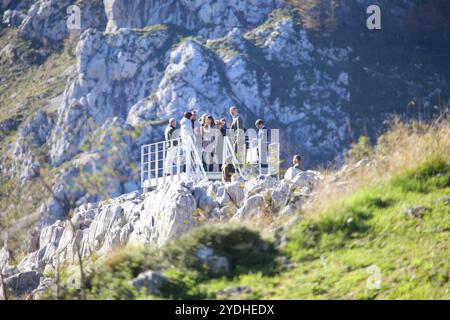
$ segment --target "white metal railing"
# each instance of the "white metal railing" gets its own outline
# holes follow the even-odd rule
[[[144,190],[157,187],[164,184],[172,182],[177,182],[191,179],[196,181],[209,180],[219,180],[222,176],[220,171],[206,172],[203,166],[202,155],[202,150],[195,145],[191,137],[187,137],[183,139],[179,138],[174,140],[155,143],[147,145],[141,147],[141,186]],[[250,167],[256,175],[267,174],[279,176],[280,154],[280,146],[279,142],[265,142],[255,139],[248,140],[244,149],[244,154],[243,159],[236,154],[235,146],[231,141],[229,137],[224,137],[223,146],[224,144],[223,153],[219,159],[223,160],[231,158],[232,162],[236,169],[237,173],[247,178],[248,176],[246,168]],[[217,169],[221,167],[216,166]]]
[[[207,179],[200,156],[191,138],[189,137],[182,140],[180,138],[169,141],[165,141],[143,146],[141,148],[141,188],[148,188],[156,187],[162,184],[169,182],[179,181],[188,179],[193,179],[198,181]]]

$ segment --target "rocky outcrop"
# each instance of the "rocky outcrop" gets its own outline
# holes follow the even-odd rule
[[[162,0],[152,1],[105,0],[105,7],[108,18],[107,32],[114,32],[121,28],[143,28],[150,25],[161,24],[172,24],[198,34],[210,38],[221,37],[234,28],[247,28],[262,22],[270,12],[277,8],[282,2],[278,0],[257,0],[235,1],[204,1],[172,0],[166,1]]]
[[[139,291],[144,291],[147,295],[154,294],[160,294],[162,289],[165,285],[169,283],[169,280],[163,275],[159,272],[149,270],[140,274],[136,278],[131,281],[131,285]]]
[[[33,271],[27,272],[22,272],[12,276],[8,278],[4,281],[5,288],[7,289],[9,293],[15,296],[21,296],[31,292],[39,287],[41,280],[42,276],[40,273]]]
[[[272,205],[273,199],[269,196],[275,191],[279,193],[278,197],[284,198],[287,202],[279,207],[284,208],[287,203],[295,203],[300,208],[300,197],[294,199],[292,195],[300,185],[311,187],[321,179],[320,174],[315,172],[306,172],[299,175],[295,182],[277,181],[274,177],[266,176],[244,182],[222,183],[203,182],[196,185],[190,181],[177,184],[168,184],[156,190],[141,196],[137,193],[126,194],[111,200],[81,206],[75,212],[73,217],[67,222],[58,221],[42,230],[39,240],[39,250],[26,256],[18,266],[17,272],[26,272],[33,271],[45,273],[55,270],[57,263],[66,264],[76,262],[78,258],[87,259],[94,253],[101,257],[113,250],[131,244],[147,244],[160,246],[171,240],[176,239],[205,221],[239,221],[259,218],[265,215],[279,215],[280,209]],[[227,262],[207,249],[199,250],[198,256],[214,269],[223,270],[227,268]],[[230,196],[230,203],[221,204],[217,194],[226,191]],[[306,196],[312,189],[302,189],[302,196]],[[228,210],[227,214],[223,214],[223,209]],[[270,185],[270,188],[261,187]]]
[[[34,3],[28,11],[19,28],[21,35],[25,38],[41,42],[45,45],[52,45],[57,44],[69,36],[71,31],[79,33],[89,28],[96,28],[104,31],[106,24],[106,17],[102,1],[87,1],[65,0],[39,0]],[[73,5],[77,5],[80,13],[80,24],[79,28],[71,30],[68,27],[69,7]]]
[[[53,165],[58,165],[65,161],[72,159],[79,151],[80,145],[88,133],[92,132],[93,128],[86,127],[89,119],[93,119],[93,124],[99,126],[116,117],[124,119],[127,115],[132,105],[150,95],[156,85],[161,73],[162,65],[161,57],[174,40],[174,38],[166,27],[145,32],[137,32],[129,30],[122,30],[113,35],[107,35],[91,30],[86,31],[82,36],[77,48],[78,63],[77,70],[77,75],[74,81],[70,83],[64,95],[64,101],[58,112],[58,119],[50,141],[50,157]],[[125,124],[119,124],[118,128],[123,128]]]

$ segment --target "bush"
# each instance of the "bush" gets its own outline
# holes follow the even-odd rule
[[[350,160],[354,161],[358,161],[365,158],[369,158],[372,156],[373,152],[373,148],[370,141],[370,138],[366,136],[361,136],[358,141],[357,143],[353,144],[352,145],[349,150],[348,155],[349,153]]]
[[[215,254],[227,258],[230,265],[230,272],[225,276],[233,276],[237,274],[258,271],[267,271],[272,269],[273,261],[276,255],[276,251],[273,244],[261,238],[260,234],[241,226],[233,225],[212,225],[199,228],[175,241],[167,244],[161,251],[161,257],[167,266],[173,265],[181,269],[198,271],[202,277],[206,277],[223,276],[221,275],[214,275],[202,262],[197,256],[197,251],[202,247],[207,247],[213,250]]]

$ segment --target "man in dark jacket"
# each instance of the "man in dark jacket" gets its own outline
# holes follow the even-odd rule
[[[236,155],[240,165],[245,163],[246,153],[245,135],[244,122],[243,118],[239,115],[237,106],[230,107],[230,115],[234,118],[230,127],[231,135],[231,142],[234,144]]]
[[[173,118],[169,120],[169,123],[165,130],[165,141],[171,141],[176,139],[180,136],[175,133],[177,124],[176,119]],[[174,140],[173,145],[176,146],[178,142]]]
[[[258,149],[258,162],[260,162],[261,167],[259,168],[264,169],[262,168],[267,169],[268,167],[268,153],[270,141],[270,133],[262,119],[258,119],[255,124],[255,125],[257,129],[257,141],[256,145]]]

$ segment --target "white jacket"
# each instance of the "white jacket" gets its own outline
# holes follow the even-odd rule
[[[182,139],[188,137],[192,137],[190,138],[194,139],[194,132],[193,132],[191,120],[187,119],[188,118],[183,118],[180,122],[180,134]]]
[[[285,175],[285,180],[288,181],[292,181],[296,176],[302,172],[302,171],[294,167],[292,167],[288,169]]]

